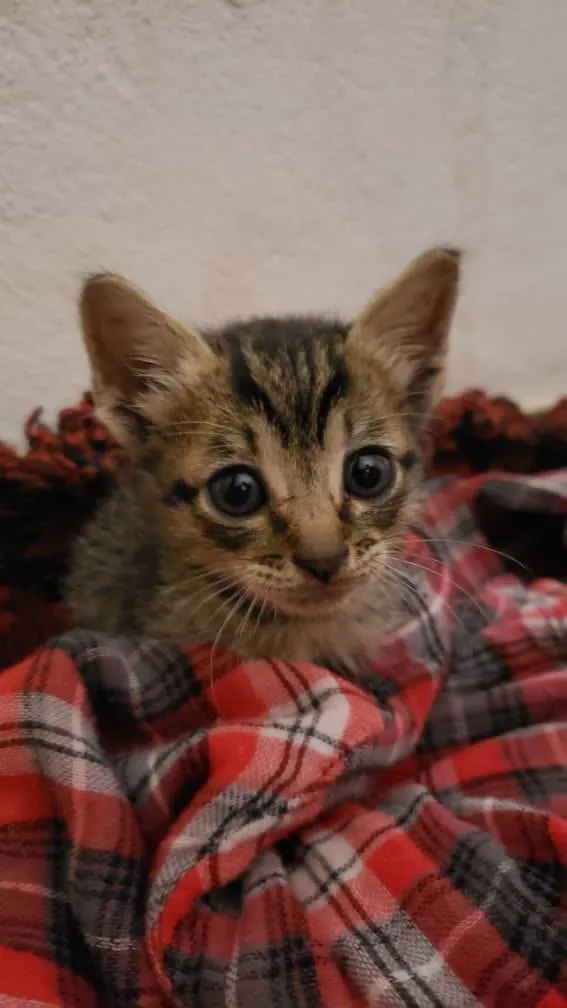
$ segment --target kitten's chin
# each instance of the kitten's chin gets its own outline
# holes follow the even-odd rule
[[[286,594],[273,594],[267,600],[272,608],[284,615],[290,617],[309,620],[331,616],[344,608],[352,593],[352,589],[331,586],[310,592],[298,592]]]

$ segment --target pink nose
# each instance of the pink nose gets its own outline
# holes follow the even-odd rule
[[[295,565],[309,574],[317,580],[323,583],[329,583],[338,572],[343,565],[347,555],[347,551],[346,547],[342,546],[338,549],[324,555],[315,556],[295,555],[293,558]]]

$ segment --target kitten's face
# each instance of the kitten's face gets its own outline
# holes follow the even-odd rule
[[[193,634],[226,642],[245,653],[268,651],[315,658],[326,643],[356,627],[360,636],[365,614],[378,634],[395,595],[394,564],[407,527],[415,512],[419,473],[419,437],[422,423],[436,393],[457,282],[457,255],[436,251],[415,264],[401,280],[372,303],[351,328],[317,319],[257,320],[213,333],[203,339],[177,327],[117,280],[97,277],[86,290],[85,326],[98,394],[114,427],[152,487],[152,534],[159,538],[162,590],[156,629],[179,636]],[[111,338],[100,339],[102,317]],[[131,354],[115,353],[122,342]]]
[[[388,570],[412,508],[418,462],[415,423],[401,412],[386,376],[356,349],[349,352],[346,329],[322,322],[266,320],[234,328],[219,343],[219,356],[208,373],[174,393],[160,425],[159,479],[163,505],[163,536],[171,543],[170,576],[179,584],[206,570],[218,577],[219,589],[240,588],[252,604],[251,615],[260,607],[302,620],[331,615]]]

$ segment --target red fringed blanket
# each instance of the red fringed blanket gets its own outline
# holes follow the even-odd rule
[[[433,485],[423,520],[407,549],[407,623],[376,652],[370,692],[357,687],[321,668],[264,661],[239,664],[229,655],[188,647],[185,652],[150,640],[110,640],[74,630],[0,678],[0,1005],[147,1008],[170,1005],[301,1008],[371,1004],[428,1008],[474,1006],[560,1008],[567,1000],[567,588],[556,578],[567,569],[564,532],[567,515],[566,473],[529,480],[485,476]],[[530,544],[537,540],[538,576],[488,549],[480,527],[504,534],[513,528],[518,552],[526,559],[522,531],[531,525]]]

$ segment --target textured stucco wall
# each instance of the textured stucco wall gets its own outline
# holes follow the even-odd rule
[[[452,388],[476,382],[515,394],[529,404],[543,404],[567,385],[567,58],[567,2],[561,0],[107,0],[0,0],[0,436],[15,437],[24,411],[39,402],[51,409],[73,399],[86,383],[86,368],[75,321],[74,300],[81,274],[105,267],[123,272],[184,318],[215,320],[235,313],[306,309],[353,310],[410,257],[430,242],[457,241],[470,250],[464,293],[456,327],[451,377]]]

